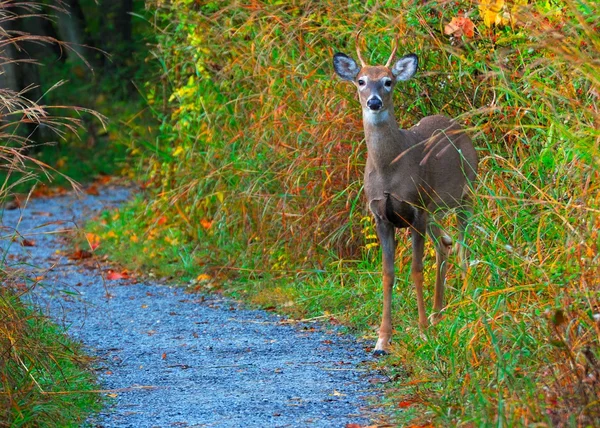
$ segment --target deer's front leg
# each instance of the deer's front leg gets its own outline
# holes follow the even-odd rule
[[[412,242],[412,251],[413,249],[411,272],[412,277],[416,290],[419,321],[419,326],[424,329],[428,326],[428,320],[426,314],[423,295],[423,265],[424,249],[426,229],[427,219],[425,214],[422,214],[412,226],[411,232]]]
[[[392,333],[391,308],[392,304],[392,292],[395,275],[395,268],[394,264],[396,243],[394,226],[389,222],[377,219],[377,233],[382,248],[383,282],[383,309],[382,320],[379,331],[379,336],[374,351],[375,356],[385,355],[389,350]]]

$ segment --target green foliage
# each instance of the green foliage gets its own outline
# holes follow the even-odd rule
[[[85,369],[89,362],[83,355],[79,346],[73,342],[61,331],[45,317],[25,307],[16,295],[3,288],[0,291],[0,401],[0,421],[10,427],[35,426],[45,427],[64,426],[80,426],[91,412],[99,410],[100,406],[98,395],[92,391],[95,386],[93,376]]]
[[[155,52],[167,79],[146,86],[148,102],[162,122],[156,141],[140,144],[147,157],[148,202],[140,201],[116,219],[107,215],[97,227],[108,248],[137,247],[139,265],[186,276],[203,289],[207,276],[229,293],[300,316],[330,315],[361,328],[375,327],[379,319],[379,260],[373,228],[360,196],[365,150],[354,89],[334,78],[330,63],[334,51],[354,52],[353,35],[361,27],[368,61],[379,64],[387,58],[393,36],[399,33],[402,51],[420,54],[420,74],[399,89],[396,100],[400,124],[408,127],[424,115],[441,112],[457,118],[469,127],[480,153],[480,174],[476,194],[474,228],[467,242],[473,258],[468,271],[462,272],[451,258],[445,319],[421,335],[418,331],[415,300],[408,273],[410,246],[404,232],[399,233],[397,290],[394,303],[397,347],[388,362],[400,380],[392,399],[420,403],[420,410],[399,414],[400,423],[433,423],[440,426],[559,424],[594,424],[600,420],[598,367],[597,276],[600,217],[598,97],[600,92],[598,4],[587,1],[539,2],[519,10],[519,20],[487,27],[473,2],[254,2],[244,5],[226,1],[201,4],[191,1],[149,2],[162,29]],[[476,25],[473,39],[444,36],[443,26],[458,15],[470,16]],[[427,246],[426,284],[434,283],[433,248]],[[556,322],[555,309],[560,307],[567,322]],[[128,230],[135,231],[136,239],[122,239]]]

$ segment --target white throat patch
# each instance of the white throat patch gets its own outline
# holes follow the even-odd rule
[[[387,121],[389,118],[389,113],[388,109],[377,111],[373,111],[367,108],[363,108],[363,119],[366,123],[374,125]]]

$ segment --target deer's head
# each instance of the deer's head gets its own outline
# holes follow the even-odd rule
[[[360,67],[354,59],[343,53],[336,53],[333,58],[334,69],[340,78],[354,83],[357,88],[364,116],[368,120],[375,123],[387,116],[389,111],[393,109],[393,101],[392,94],[395,84],[399,81],[405,81],[409,79],[416,73],[418,65],[418,57],[414,54],[408,54],[393,62],[397,49],[397,41],[385,66],[371,66],[366,64],[361,55],[358,41],[359,32],[356,36],[356,49],[358,58],[360,62]]]

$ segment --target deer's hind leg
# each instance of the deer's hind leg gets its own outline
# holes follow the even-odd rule
[[[416,289],[418,313],[419,319],[419,326],[423,329],[428,326],[428,320],[425,309],[423,293],[423,266],[424,248],[427,223],[427,214],[421,211],[421,214],[412,226],[411,230],[412,248],[413,253],[412,256],[411,275]]]
[[[466,272],[468,265],[469,252],[466,240],[468,236],[468,231],[473,211],[471,200],[469,196],[464,196],[461,202],[461,206],[457,210],[457,219],[459,234],[459,238],[456,244],[458,258],[463,272]]]
[[[451,250],[452,240],[439,225],[435,216],[428,225],[428,232],[434,241],[436,252],[436,280],[434,294],[434,301],[432,318],[434,323],[438,321],[441,317],[441,312],[444,306],[444,294],[447,270],[448,265],[447,264],[448,256]]]

